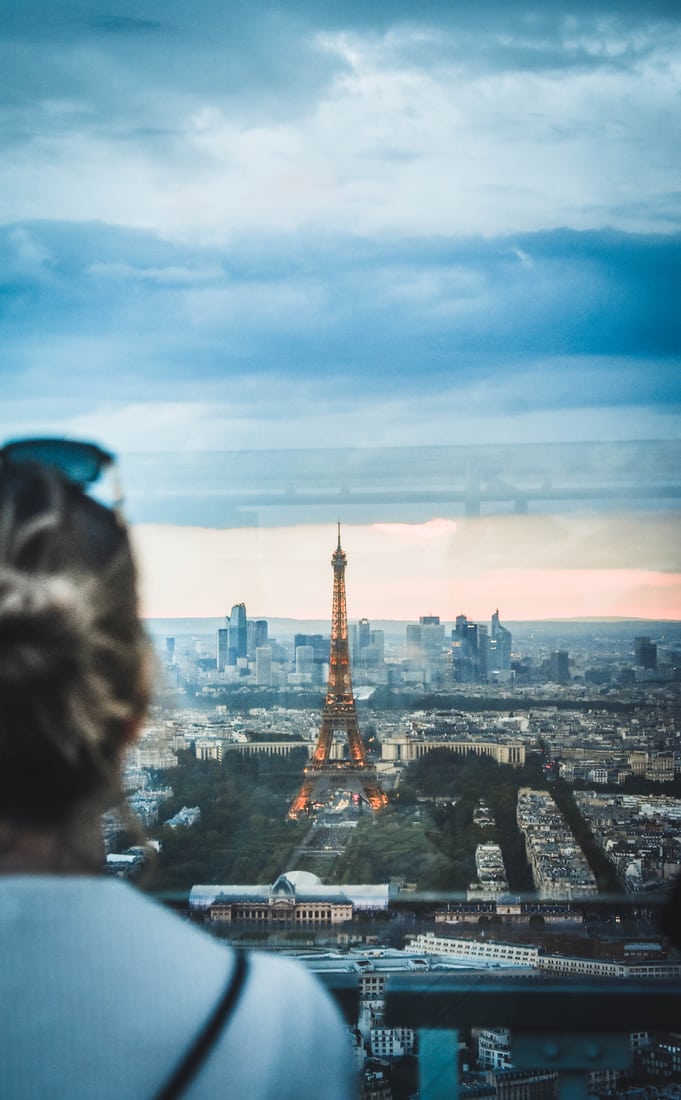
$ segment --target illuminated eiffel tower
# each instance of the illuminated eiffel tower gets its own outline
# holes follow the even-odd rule
[[[375,771],[367,762],[365,750],[360,734],[352,687],[348,638],[345,581],[346,555],[341,547],[339,523],[338,528],[338,544],[331,561],[334,577],[328,686],[320,730],[311,764],[304,769],[303,783],[288,812],[289,818],[295,819],[308,812],[313,805],[333,790],[345,790],[358,795],[367,801],[374,811],[387,806],[387,797],[381,788]],[[330,758],[332,746],[340,733],[347,742],[349,752],[347,760],[334,760]]]

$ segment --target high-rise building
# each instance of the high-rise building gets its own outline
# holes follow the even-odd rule
[[[228,621],[228,665],[235,665],[239,658],[246,658],[248,651],[248,636],[246,608],[244,602],[233,606]]]
[[[444,626],[437,615],[420,616],[419,624],[421,628],[421,644],[426,661],[431,663],[441,658],[444,641]]]
[[[294,650],[301,646],[311,646],[314,651],[314,659],[316,664],[321,665],[327,664],[329,660],[329,638],[319,634],[308,634],[298,633],[294,635]]]
[[[298,676],[308,677],[311,683],[314,674],[315,662],[315,656],[314,647],[307,645],[296,646],[295,653],[295,671]]]
[[[229,662],[229,631],[227,625],[223,628],[218,628],[217,633],[216,658],[216,666],[219,671],[223,671],[226,666]]]
[[[410,678],[434,684],[440,678],[444,668],[444,626],[437,615],[428,614],[420,617],[419,622],[406,624],[406,647],[407,673]]]
[[[272,685],[272,647],[268,645],[257,647],[255,653],[255,681],[257,686],[266,686],[268,687]]]
[[[423,657],[422,636],[422,628],[420,624],[416,624],[408,623],[406,627],[406,656],[408,661],[413,662],[417,662],[421,661]]]
[[[484,682],[487,680],[488,668],[488,655],[489,639],[488,628],[486,624],[477,624],[477,651],[476,678],[477,682]]]
[[[369,620],[365,618],[361,618],[358,622],[349,626],[349,638],[352,664],[356,669],[364,664],[363,652],[371,643],[371,629]]]
[[[376,652],[376,659],[378,664],[383,664],[385,657],[385,632],[381,629],[371,631],[371,646],[373,646]]]
[[[551,653],[549,664],[549,674],[551,680],[560,684],[566,684],[570,682],[569,659],[569,652],[566,650],[558,650]]]
[[[268,621],[263,619],[250,620],[247,621],[247,652],[249,657],[254,657],[257,648],[261,646],[266,646],[268,641]]]
[[[512,644],[512,633],[500,623],[498,608],[493,614],[491,618],[490,633],[488,641],[488,672],[497,672],[510,670],[511,666]]]
[[[362,681],[366,680],[365,673],[370,673],[370,682],[376,682],[377,670],[381,668],[384,664],[385,639],[383,630],[372,630],[368,619],[364,618],[349,626],[349,635],[352,665],[355,675]]]
[[[641,668],[653,670],[657,668],[657,645],[651,641],[649,637],[637,637],[635,640],[635,653],[636,665]]]
[[[459,614],[455,622],[455,629],[452,633],[452,648],[455,679],[465,682],[483,682],[487,676],[487,665],[488,633],[486,625],[471,622],[465,614]]]

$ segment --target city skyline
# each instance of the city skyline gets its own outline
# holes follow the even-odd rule
[[[677,498],[588,503],[542,515],[463,517],[433,502],[409,518],[395,512],[297,516],[299,543],[276,514],[253,517],[207,506],[206,479],[248,477],[249,454],[309,453],[309,470],[340,447],[360,450],[652,441],[652,446],[679,440],[681,209],[678,175],[681,12],[672,0],[569,0],[549,6],[530,0],[485,0],[463,8],[439,1],[319,4],[309,0],[226,7],[211,0],[126,0],[113,11],[100,0],[30,0],[10,7],[0,28],[0,55],[7,84],[0,120],[0,252],[3,284],[0,437],[52,434],[95,439],[118,453],[143,574],[143,609],[148,615],[209,614],[238,597],[265,614],[326,616],[322,562],[329,520],[355,523],[353,595],[361,615],[412,619],[436,604],[451,618],[464,606],[477,618],[499,603],[509,618],[628,615],[681,619],[681,535]],[[163,525],[143,512],[155,492],[164,505]],[[158,479],[139,489],[144,458],[156,462]],[[297,489],[308,491],[304,457]]]

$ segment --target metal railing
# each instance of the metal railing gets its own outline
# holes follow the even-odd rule
[[[426,974],[395,973],[387,977],[384,1026],[414,1028],[418,1034],[419,1100],[456,1100],[460,1093],[459,1034],[472,1028],[510,1028],[514,1070],[543,1070],[557,1073],[560,1100],[581,1100],[589,1094],[588,1073],[601,1070],[629,1070],[632,1065],[631,1033],[655,1031],[681,1031],[681,987],[678,982],[613,979],[566,978],[559,981],[527,976],[492,977],[473,972],[465,975],[430,972]],[[333,973],[319,976],[336,999],[349,1022],[356,1022],[359,999],[357,980],[353,975]]]

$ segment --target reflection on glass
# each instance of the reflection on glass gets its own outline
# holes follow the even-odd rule
[[[678,12],[672,4],[575,3],[383,4],[144,5],[122,16],[94,2],[86,13],[27,0],[0,30],[10,95],[3,116],[3,298],[2,437],[60,435],[96,438],[118,454],[142,577],[143,606],[158,657],[159,691],[142,740],[127,760],[128,799],[158,851],[152,889],[219,936],[300,954],[343,996],[346,976],[359,988],[360,1008],[347,1005],[367,1097],[463,1095],[535,1100],[554,1095],[557,1069],[577,1095],[589,1067],[599,1096],[637,1089],[636,1100],[681,1096],[681,1042],[663,986],[679,987],[674,913],[661,928],[660,908],[681,868],[679,705],[681,657],[679,362]],[[354,694],[346,715],[325,713],[334,609],[328,566],[340,520],[347,559],[347,644]],[[299,813],[286,817],[322,742],[324,779],[365,767],[388,804],[374,813],[364,783],[319,785]],[[110,871],[136,877],[147,855],[113,816],[105,822]],[[623,1052],[603,1024],[627,1040]]]

